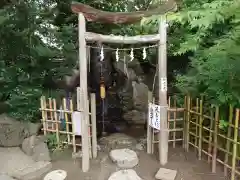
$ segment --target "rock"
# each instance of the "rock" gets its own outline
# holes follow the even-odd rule
[[[140,178],[134,170],[130,169],[126,170],[121,170],[113,173],[108,179],[109,180],[142,180],[142,178]]]
[[[10,117],[5,114],[1,114],[0,117],[0,147],[15,147],[20,146],[25,138],[30,136],[31,135],[35,135],[38,133],[39,129],[41,126],[41,124],[35,124],[26,122],[22,122],[18,121],[13,118]]]
[[[0,147],[14,147],[21,145],[24,139],[28,134],[28,131],[24,124],[14,119],[9,117],[5,114],[1,114],[3,115],[0,115]]]
[[[136,145],[136,149],[140,151],[144,150],[145,147],[144,144],[139,143],[137,144]]]
[[[137,154],[133,150],[127,149],[115,149],[110,152],[110,157],[114,163],[115,162],[116,162],[118,167],[123,168],[132,168],[136,166],[138,164],[139,160]]]
[[[106,146],[102,148],[107,148],[111,150],[112,149],[120,149],[124,148],[135,149],[135,145],[137,144],[137,141],[133,138],[124,134],[120,133],[117,133],[113,134],[109,135],[111,136],[104,137],[100,139],[100,145],[102,145]]]
[[[142,111],[147,111],[148,107],[148,86],[141,82],[142,83],[137,83],[134,81],[132,82],[133,92],[133,101],[135,109]]]
[[[128,121],[133,121],[135,123],[140,124],[144,124],[146,122],[147,118],[147,117],[146,113],[135,110],[130,110],[132,111],[129,111],[125,113],[124,112],[123,118]]]
[[[49,150],[46,143],[44,142],[45,138],[40,136],[31,136],[31,137],[24,139],[23,143],[22,144],[22,148],[23,152],[27,154],[27,155],[32,157],[35,161],[50,161],[50,155]]]
[[[9,176],[4,174],[0,174],[0,180],[15,180],[15,179]]]
[[[35,180],[35,179],[40,177],[45,173],[49,171],[52,167],[52,166],[51,162],[42,161],[36,162],[29,156],[28,156],[18,147],[14,147],[10,148],[0,148],[0,162],[7,162],[5,163],[0,163],[0,173],[6,174],[19,180]]]
[[[157,173],[156,172],[155,178],[161,180],[174,180],[177,174],[177,171],[175,170],[168,169],[164,168],[160,168]]]

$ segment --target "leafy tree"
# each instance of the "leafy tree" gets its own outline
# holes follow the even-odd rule
[[[180,10],[176,13],[168,15],[169,25],[170,23],[169,36],[169,50],[175,57],[184,54],[188,54],[188,56],[191,61],[186,74],[180,75],[177,76],[176,85],[183,93],[190,93],[195,96],[204,95],[213,103],[220,105],[225,105],[230,103],[239,105],[240,96],[239,89],[239,84],[240,80],[239,76],[240,68],[239,64],[240,32],[240,3],[235,0],[206,0],[200,1],[184,0],[180,6]],[[147,20],[144,24],[147,24],[155,28],[157,23],[156,16]]]

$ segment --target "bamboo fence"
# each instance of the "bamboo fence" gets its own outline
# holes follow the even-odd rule
[[[65,97],[59,102],[54,98],[47,98],[44,96],[40,97],[41,106],[40,110],[42,114],[42,118],[43,128],[44,135],[52,134],[56,134],[56,140],[58,145],[62,144],[66,144],[73,147],[73,152],[76,153],[77,149],[81,149],[82,145],[81,140],[82,142],[82,136],[77,136],[74,132],[72,117],[74,111],[78,109],[71,98],[68,103]],[[97,158],[97,146],[96,123],[96,110],[95,93],[90,95],[91,100],[89,104],[90,108],[89,115],[90,116],[88,124],[89,124],[89,132],[88,136],[89,140],[89,150],[90,158]],[[60,113],[64,114],[64,123],[60,118]],[[61,128],[62,124],[65,124],[65,128]],[[63,136],[67,138],[59,138]],[[62,107],[60,110],[60,105]]]
[[[240,144],[239,137],[239,109],[235,109],[231,106],[229,106],[229,111],[228,124],[225,130],[220,127],[220,112],[219,107],[215,106],[211,106],[207,108],[204,108],[204,102],[202,99],[198,99],[194,100],[190,97],[185,97],[185,104],[186,114],[185,123],[186,125],[185,130],[187,135],[184,147],[188,151],[190,146],[194,148],[197,152],[198,158],[200,161],[203,157],[203,155],[207,156],[208,163],[211,164],[212,173],[216,173],[216,168],[218,163],[222,165],[224,170],[224,175],[232,180],[234,180],[240,176],[240,172],[237,167],[238,163],[240,159],[240,154],[238,148]]]
[[[169,97],[168,100],[168,119],[169,139],[169,144],[170,142],[175,149],[177,143],[183,144],[184,138],[184,120],[185,108],[177,106],[177,100],[176,96],[172,97]],[[147,153],[152,154],[153,154],[155,149],[153,148],[156,146],[154,145],[159,143],[158,137],[157,136],[159,131],[152,128],[148,125],[147,132]],[[152,94],[150,91],[148,95],[149,102],[155,102],[155,100],[156,99],[152,98]]]
[[[184,149],[188,152],[190,147],[194,149],[199,160],[206,159],[211,166],[211,171],[216,174],[217,165],[222,165],[225,177],[230,177],[231,180],[235,180],[240,177],[239,163],[240,161],[240,140],[239,135],[240,131],[239,122],[239,109],[235,109],[231,106],[229,106],[228,119],[228,125],[224,129],[220,127],[220,112],[219,107],[208,104],[204,102],[203,98],[197,98],[194,100],[190,97],[186,96],[182,107],[177,106],[177,97],[169,97],[168,102],[168,118],[169,138],[169,142],[174,148],[177,142],[180,142]],[[157,137],[158,131],[148,126],[147,133],[147,151],[150,155],[154,153],[154,145],[158,143]],[[154,98],[152,98],[152,95],[149,91],[149,102],[155,102]]]

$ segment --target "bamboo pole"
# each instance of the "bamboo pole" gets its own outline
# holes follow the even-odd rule
[[[47,133],[46,128],[47,130],[46,123],[46,111],[45,113],[46,105],[46,101],[45,96],[42,96],[41,99],[41,105],[42,119],[43,127],[44,135],[48,134]]]
[[[76,147],[76,135],[74,129],[77,129],[74,127],[73,118],[73,111],[74,113],[73,101],[74,100],[70,99],[70,105],[71,117],[72,131],[72,138],[73,150],[75,154],[77,150]]]
[[[218,131],[219,115],[219,107],[214,108],[216,109],[215,112],[214,131],[214,135],[213,133],[214,137],[213,151],[212,158],[212,173],[216,173],[216,169],[217,157],[217,149],[218,143],[217,145],[218,140],[217,139],[218,135]]]
[[[57,141],[57,145],[58,147],[60,142],[59,131],[59,120],[57,115],[57,111],[55,110],[57,110],[56,99],[53,99],[53,103],[54,117],[55,124],[56,130],[56,137]]]
[[[49,108],[52,109],[53,109],[52,105],[53,107],[52,103],[52,99],[50,98],[48,98]],[[47,124],[50,125],[51,129],[55,129],[54,125],[56,124],[50,123]],[[54,112],[50,111],[50,119],[53,120],[53,113]]]
[[[191,98],[189,95],[187,98],[187,121],[186,119],[187,126],[186,135],[187,133],[186,142],[186,150],[188,153],[189,149],[189,140],[190,138],[189,137],[190,133],[189,135],[190,127],[190,116],[191,102]]]
[[[177,147],[176,146],[176,131],[174,131],[173,134],[173,141],[174,139],[173,144],[173,148]],[[176,129],[176,123],[177,115],[175,110],[174,113],[174,117],[173,128]],[[177,108],[176,97],[175,95],[174,97],[174,108],[176,109]]]
[[[70,135],[69,132],[70,134],[69,128],[69,124],[68,113],[66,113],[67,108],[66,104],[67,106],[66,98],[63,98],[63,105],[64,117],[66,128],[67,136],[67,140],[69,144],[71,141]]]
[[[195,132],[195,142],[194,140],[195,147],[197,147],[198,147],[198,143],[199,137],[198,139],[199,135],[199,125],[198,127],[199,123],[199,114],[198,116],[199,110],[199,98],[197,98],[196,101],[196,114],[197,112],[196,119],[195,129],[196,127]],[[194,148],[195,152],[200,148],[197,148],[198,149]]]
[[[91,97],[90,95],[91,99],[91,121],[92,127],[91,125],[92,135],[92,150],[93,158],[96,158],[97,156],[97,135],[96,120],[96,98],[94,93],[91,93]]]
[[[186,122],[187,118],[186,120],[187,115],[186,117],[187,102],[187,98],[188,97],[184,96],[184,105],[183,120],[183,148],[186,149],[187,145],[187,139],[186,141],[187,133],[187,124]]]
[[[149,124],[150,124],[149,120],[150,120],[148,116],[147,118],[147,153],[150,154],[152,153],[152,129]],[[152,103],[152,92],[150,91],[148,91],[148,104],[151,103]]]
[[[230,125],[231,124],[233,123],[233,107],[231,104],[229,107],[229,117],[228,119]],[[227,137],[230,138],[232,133],[232,128],[229,124],[228,129],[227,132]],[[227,164],[228,164],[229,160],[229,154],[227,153],[225,153],[224,163]],[[226,146],[226,151],[229,152],[230,152],[230,142],[227,138],[226,141],[227,139]],[[227,176],[228,174],[228,169],[226,165],[224,165],[224,175]]]
[[[212,138],[213,134],[212,132],[214,119],[213,107],[211,105],[210,115],[211,119],[210,117],[210,123],[209,134],[208,149],[208,154],[211,154],[212,148],[212,144],[213,136]],[[211,161],[211,156],[208,155],[208,163],[212,162]]]
[[[231,176],[231,180],[235,180],[236,163],[237,148],[238,134],[239,118],[239,109],[237,109],[236,112],[235,119],[234,134],[233,152],[232,161],[232,169]]]
[[[203,125],[203,119],[204,121],[203,116],[203,101],[201,98],[200,103],[200,107],[199,111],[200,115],[199,124],[200,122],[199,127],[199,139],[198,148],[199,146],[198,151],[198,159],[201,160],[202,152],[202,125],[203,127],[202,123]]]

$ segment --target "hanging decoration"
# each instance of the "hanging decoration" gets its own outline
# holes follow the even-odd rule
[[[146,48],[144,46],[143,51],[143,60],[147,59],[146,58]]]
[[[104,54],[103,45],[101,48],[100,57],[101,57],[100,61],[103,61],[104,59]]]
[[[134,57],[133,48],[131,48],[130,57],[131,58],[130,61],[133,61]]]
[[[116,54],[116,62],[120,61],[119,60],[119,49],[117,47]]]

